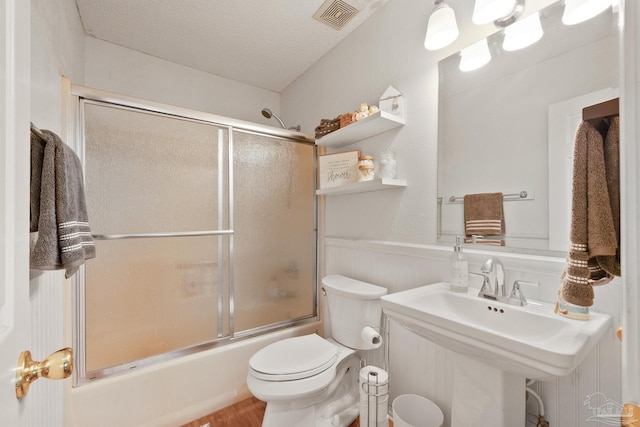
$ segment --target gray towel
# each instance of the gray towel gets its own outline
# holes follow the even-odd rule
[[[76,154],[53,132],[42,130],[44,140],[32,132],[31,141],[31,211],[30,232],[37,232],[37,239],[31,252],[31,268],[40,270],[66,269],[65,277],[68,278],[75,273],[84,261],[95,257],[95,248],[89,226],[85,200],[81,163]]]

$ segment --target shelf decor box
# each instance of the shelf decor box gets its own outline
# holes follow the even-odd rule
[[[379,101],[379,107],[380,111],[393,115],[403,120],[404,118],[404,102],[402,93],[392,86],[389,86],[380,98]]]
[[[358,182],[358,159],[360,155],[360,150],[353,150],[344,152],[322,155],[318,156],[318,188],[325,189]]]

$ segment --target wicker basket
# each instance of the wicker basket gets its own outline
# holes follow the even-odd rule
[[[342,113],[339,117],[340,124],[340,128],[343,128],[355,122],[355,113],[351,112],[343,114]]]
[[[320,125],[315,128],[315,134],[316,140],[327,134],[339,129],[340,127],[340,121],[338,117],[333,119],[321,119]]]

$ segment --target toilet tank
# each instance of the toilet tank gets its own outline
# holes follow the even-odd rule
[[[363,328],[372,328],[379,333],[382,310],[380,302],[380,297],[388,293],[385,288],[339,275],[329,275],[322,279],[323,288],[326,293],[330,326],[333,339],[347,347],[355,349],[367,349],[376,348],[369,339],[363,337]],[[364,335],[372,333],[371,329],[366,329]]]

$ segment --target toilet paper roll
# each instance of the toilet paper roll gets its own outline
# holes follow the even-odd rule
[[[374,366],[366,366],[360,370],[359,375],[360,405],[360,427],[382,427],[388,425],[388,375],[386,371]]]
[[[371,366],[366,366],[360,369],[359,374],[359,383],[361,384],[370,382],[374,384],[377,378],[377,385],[386,385],[389,381],[388,374],[385,370],[375,366]]]
[[[376,330],[371,327],[367,327],[362,328],[360,336],[363,344],[362,349],[375,349],[379,348],[382,344],[382,339],[380,335]]]

